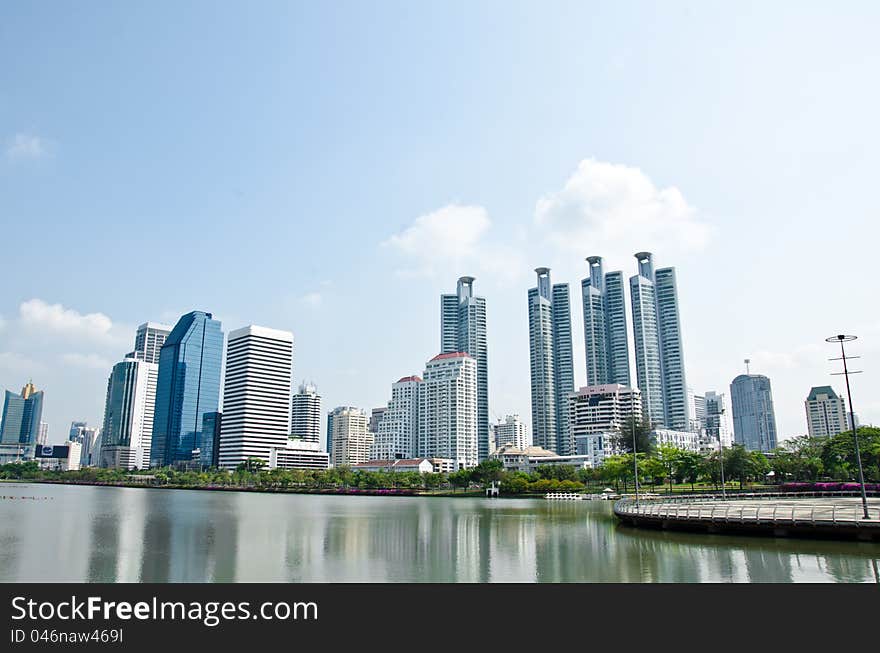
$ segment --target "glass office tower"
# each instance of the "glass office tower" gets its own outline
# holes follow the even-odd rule
[[[734,436],[736,444],[742,444],[748,450],[765,452],[773,450],[777,445],[777,435],[770,379],[762,375],[746,374],[737,376],[732,382],[730,387],[733,416]]]
[[[210,313],[195,311],[180,318],[163,345],[159,357],[159,367],[151,455],[151,462],[154,467],[191,461],[193,451],[201,448],[205,414],[219,412],[220,381],[223,346],[223,335],[220,322],[213,319]]]

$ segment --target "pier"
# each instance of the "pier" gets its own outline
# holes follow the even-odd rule
[[[818,496],[804,497],[772,495],[752,495],[725,499],[719,496],[675,497],[642,499],[626,498],[614,503],[614,515],[624,524],[635,527],[684,530],[718,534],[744,534],[777,537],[802,537],[880,541],[880,498],[875,497],[868,500],[869,519],[864,519],[861,501],[858,497],[844,496]]]

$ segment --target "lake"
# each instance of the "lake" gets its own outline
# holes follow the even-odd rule
[[[540,499],[511,499],[332,496],[1,483],[0,494],[0,582],[66,581],[71,582],[754,582],[879,582],[880,546],[870,543],[761,538],[636,530],[618,525],[607,501],[547,501]]]

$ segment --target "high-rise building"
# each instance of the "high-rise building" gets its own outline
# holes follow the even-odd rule
[[[510,444],[519,449],[525,449],[531,445],[528,438],[526,426],[521,420],[519,415],[507,415],[503,421],[499,421],[494,425],[495,441],[496,449],[503,446]]]
[[[87,427],[87,422],[83,421],[72,421],[69,431],[68,437],[68,441],[74,441],[83,443],[84,431]]]
[[[437,355],[427,363],[419,393],[419,426],[417,448],[417,456],[451,459],[455,470],[476,466],[478,462],[477,360],[465,352],[448,352]]]
[[[706,422],[706,400],[705,395],[698,395],[691,387],[687,387],[687,394],[688,420],[688,427],[686,430],[693,433],[701,434],[705,428]]]
[[[32,459],[39,435],[44,397],[44,391],[38,391],[30,380],[23,388],[19,395],[10,391],[5,392],[2,420],[0,420],[0,463],[15,460]]]
[[[364,409],[348,406],[341,406],[334,409],[331,414],[333,418],[328,421],[328,440],[332,446],[330,453],[330,462],[335,466],[352,465],[363,462],[367,462],[370,458],[373,436],[368,429],[369,417]]]
[[[370,456],[371,460],[390,460],[411,458],[415,456],[419,419],[419,396],[422,379],[417,376],[408,376],[400,379],[392,385],[392,394],[387,406],[383,411],[381,420],[379,420]],[[376,414],[375,408],[372,415]]]
[[[820,386],[812,388],[805,402],[806,415],[809,435],[813,437],[829,437],[852,429],[853,425],[846,407],[846,403],[843,397],[838,395],[830,386]]]
[[[368,428],[370,432],[375,434],[378,433],[379,424],[380,424],[386,410],[386,407],[376,407],[371,410],[371,415],[369,424]]]
[[[215,468],[219,467],[219,446],[221,433],[222,419],[222,413],[218,412],[205,413],[203,417],[202,440],[199,452],[199,458],[200,466],[207,468]]]
[[[635,421],[641,421],[644,417],[642,396],[639,390],[615,383],[581,387],[578,391],[568,394],[569,417],[576,454],[589,456],[593,466],[601,465],[605,457],[616,450],[616,438]]]
[[[128,354],[125,358],[135,358],[149,363],[158,364],[161,349],[168,336],[171,334],[172,327],[168,325],[152,322],[147,322],[139,326],[136,333],[134,351]]]
[[[285,447],[290,433],[291,394],[293,355],[293,336],[292,332],[251,325],[230,332],[228,338],[223,406],[219,446],[219,467],[232,470],[250,458],[258,458],[268,464],[272,447]]]
[[[573,448],[568,426],[567,396],[574,390],[574,383],[569,292],[568,284],[551,284],[549,267],[536,268],[537,286],[528,291],[530,346],[530,357],[533,440],[535,445],[562,455],[569,455]]]
[[[745,374],[735,377],[730,386],[735,442],[744,446],[751,451],[770,451],[777,447],[777,433],[770,381],[765,375]]]
[[[292,396],[291,423],[291,437],[307,442],[320,443],[321,416],[321,397],[318,393],[315,384],[303,383],[299,387],[298,392]]]
[[[650,252],[640,252],[635,255],[638,262],[638,274],[630,278],[630,283],[637,378],[648,419],[655,425],[683,431],[688,429],[687,385],[685,375],[675,269],[670,267],[654,270],[652,256]]]
[[[590,266],[590,276],[582,280],[582,291],[587,385],[597,385],[615,383],[630,386],[629,352],[623,274],[619,271],[604,273],[601,256],[591,256],[586,259]]]
[[[133,358],[127,358],[113,366],[108,382],[102,431],[103,439],[98,463],[101,467],[119,469],[144,469],[149,467],[155,408],[155,392],[158,374],[158,365]],[[86,427],[82,425],[74,441],[84,443]]]
[[[39,425],[39,432],[37,438],[37,444],[42,446],[48,444],[48,435],[49,427],[48,423],[41,421]]]
[[[730,447],[732,443],[733,430],[731,418],[731,411],[727,403],[726,394],[713,391],[707,391],[704,396],[705,406],[705,418],[704,427],[706,437],[718,443],[723,447]]]
[[[200,448],[204,414],[218,412],[219,406],[221,369],[223,350],[223,335],[220,322],[213,319],[210,313],[195,311],[181,317],[165,341],[160,353],[151,457],[154,467],[191,461],[193,451]]]
[[[81,455],[80,463],[82,467],[96,466],[99,462],[100,432],[98,428],[92,428],[86,427],[82,430]]]
[[[485,298],[473,296],[473,277],[465,276],[458,280],[456,294],[441,294],[441,353],[466,353],[476,361],[477,404],[477,454],[480,461],[487,459],[489,455],[488,370],[486,303]]]

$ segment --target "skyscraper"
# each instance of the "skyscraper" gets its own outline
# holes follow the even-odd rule
[[[158,364],[161,349],[168,336],[171,334],[172,327],[168,325],[152,322],[147,322],[138,327],[135,338],[135,346],[134,351],[128,354],[125,358],[135,358],[149,363]]]
[[[41,421],[39,425],[39,432],[37,438],[37,444],[42,446],[48,444],[48,435],[49,427],[48,423]]]
[[[68,441],[74,441],[82,443],[84,442],[84,430],[88,427],[87,422],[83,421],[72,421],[69,431]]]
[[[705,396],[705,432],[707,437],[718,442],[724,447],[731,447],[733,431],[731,420],[731,411],[727,403],[727,399],[724,393],[718,393],[714,391],[706,391]]]
[[[223,412],[220,429],[219,454],[219,467],[232,470],[250,458],[260,458],[268,465],[272,447],[285,447],[290,431],[291,397],[293,354],[293,336],[291,332],[252,325],[229,332],[224,390]]]
[[[450,459],[455,470],[476,466],[478,462],[477,415],[477,364],[474,358],[464,352],[450,352],[437,355],[427,363],[419,393],[419,423],[417,456]]]
[[[386,460],[409,458],[415,457],[419,421],[419,397],[422,380],[419,376],[408,376],[400,379],[392,385],[392,396],[378,424],[371,452],[371,459]]]
[[[653,425],[684,431],[688,429],[687,385],[685,376],[676,280],[674,268],[662,268],[654,270],[651,252],[640,252],[635,255],[638,262],[638,274],[630,278],[630,283],[637,378],[638,384],[643,397],[646,415]]]
[[[814,437],[828,437],[852,429],[852,421],[848,413],[844,398],[840,396],[829,386],[812,387],[805,403],[806,416],[809,436]]]
[[[623,276],[621,271],[603,273],[602,258],[598,256],[591,256],[586,259],[590,266],[590,276],[582,280],[582,289],[587,385],[618,384],[629,386],[630,382],[629,353]]]
[[[193,451],[200,448],[204,414],[218,411],[220,390],[220,377],[223,347],[223,336],[220,322],[213,319],[210,313],[195,311],[181,317],[166,340],[160,352],[151,457],[153,466],[162,466],[191,460]]]
[[[368,430],[369,417],[364,409],[350,406],[341,406],[334,409],[331,414],[333,418],[328,421],[328,440],[331,444],[330,461],[334,466],[351,465],[369,461],[373,437]]]
[[[150,466],[150,453],[154,421],[156,385],[158,374],[158,365],[133,358],[127,358],[113,366],[108,382],[102,431],[103,439],[98,463],[101,467],[119,469],[144,469]],[[86,426],[77,427],[79,432],[74,440],[84,445]],[[72,424],[71,437],[75,428]]]
[[[39,426],[41,421],[44,395],[43,391],[37,391],[32,382],[28,382],[23,388],[19,395],[10,391],[5,392],[2,420],[0,420],[0,444],[3,448],[0,452],[0,462],[11,460],[30,459],[34,457],[34,451],[39,434]]]
[[[745,374],[736,377],[730,385],[735,443],[744,445],[749,451],[769,451],[777,447],[777,435],[770,380],[763,375]]]
[[[464,276],[458,280],[457,294],[441,294],[441,353],[466,353],[476,360],[477,404],[477,453],[479,461],[487,459],[489,454],[488,381],[488,365],[486,319],[486,299],[473,296],[473,277]]]
[[[568,284],[551,284],[549,267],[535,269],[537,276],[537,287],[528,290],[533,440],[535,445],[562,455],[569,455],[573,447],[568,426],[568,394],[574,390],[574,383],[569,292]]]
[[[316,385],[303,383],[299,387],[298,392],[292,396],[291,427],[291,437],[315,443],[320,443],[321,413],[321,397],[317,392]]]
[[[507,415],[503,421],[499,421],[494,425],[495,441],[496,448],[501,447],[507,444],[511,444],[518,449],[524,449],[532,445],[529,441],[525,424],[520,420],[519,415]]]

